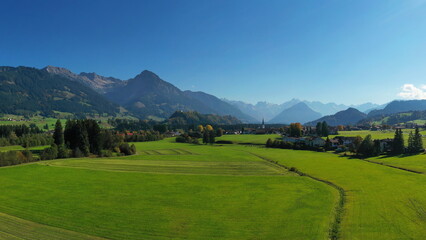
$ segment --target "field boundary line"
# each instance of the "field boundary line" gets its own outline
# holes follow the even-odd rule
[[[361,161],[365,161],[370,163],[379,165],[388,167],[400,170],[409,172],[417,174],[424,174],[424,172],[414,170],[401,167],[391,165],[383,163],[373,161],[365,159],[360,159]]]
[[[344,206],[346,202],[346,192],[343,188],[336,184],[327,180],[321,179],[310,175],[299,171],[298,170],[293,172],[297,173],[299,176],[305,176],[317,181],[324,183],[336,189],[339,193],[339,199],[337,204],[335,207],[335,215],[334,220],[329,231],[329,238],[333,240],[336,240],[340,238],[340,225],[343,217],[344,211]],[[281,164],[276,161],[272,160],[260,155],[251,152],[245,151],[246,152],[263,160],[269,162],[287,170],[290,171],[291,168],[285,165]]]

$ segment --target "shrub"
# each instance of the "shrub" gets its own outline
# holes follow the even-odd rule
[[[100,157],[112,157],[113,155],[112,151],[110,150],[101,150],[100,155]]]
[[[57,145],[53,144],[51,147],[44,149],[40,155],[42,160],[49,160],[56,159],[58,156],[58,149]]]
[[[129,145],[128,143],[124,143],[119,146],[120,152],[124,154],[125,155],[132,155],[136,153],[136,147],[134,145],[130,146]]]

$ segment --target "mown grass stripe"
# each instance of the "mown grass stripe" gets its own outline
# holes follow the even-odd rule
[[[343,218],[344,211],[344,207],[346,200],[346,191],[341,187],[336,184],[326,180],[318,178],[302,172],[298,171],[295,172],[301,176],[305,176],[317,181],[324,183],[336,189],[339,193],[339,199],[338,203],[335,208],[335,217],[330,229],[329,234],[330,239],[335,240],[339,239],[340,235],[340,225]],[[286,166],[277,162],[260,155],[251,152],[247,152],[259,158],[276,165],[281,167],[287,170],[291,170],[291,167]]]

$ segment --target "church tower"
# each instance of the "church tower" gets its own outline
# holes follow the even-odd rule
[[[265,129],[264,117],[263,119],[262,117],[262,129]]]

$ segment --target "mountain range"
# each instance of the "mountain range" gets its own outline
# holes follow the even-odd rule
[[[214,114],[222,116],[231,115],[246,123],[259,123],[263,120],[269,123],[311,122],[323,120],[330,121],[330,125],[337,124],[352,124],[359,120],[401,112],[426,110],[426,100],[394,101],[388,104],[380,105],[369,103],[358,105],[349,105],[295,99],[279,104],[260,102],[254,104],[224,99],[220,99],[215,96],[203,92],[183,91],[172,84],[162,79],[154,73],[146,70],[128,80],[102,76],[95,73],[75,73],[65,68],[48,66],[42,69],[27,67],[0,67],[0,100],[3,104],[0,108],[0,113],[7,113],[24,115],[33,114],[53,115],[61,112],[79,114],[101,114],[114,115],[125,114],[144,119],[162,120],[169,118],[175,111],[195,111],[205,114]]]
[[[328,123],[328,125],[332,126],[343,125],[353,125],[366,118],[367,114],[364,113],[354,108],[348,108],[348,109],[341,111],[337,112],[336,114],[332,115],[325,116],[314,121],[313,121],[306,123],[306,125],[311,126],[315,126],[318,122],[322,122],[324,121]]]
[[[382,108],[386,105],[380,105],[372,103],[366,103],[359,105],[348,105],[332,103],[324,103],[317,101],[309,101],[296,99],[292,99],[288,101],[281,104],[276,104],[265,102],[259,102],[255,104],[246,103],[241,101],[236,101],[224,99],[223,100],[237,107],[243,112],[259,121],[261,121],[264,117],[265,121],[269,121],[275,117],[283,111],[301,102],[305,103],[310,109],[321,114],[321,116],[331,115],[343,110],[345,110],[351,107],[367,113],[372,110]],[[316,119],[310,119],[311,121]]]
[[[321,114],[309,108],[307,104],[303,102],[300,102],[284,110],[272,119],[267,122],[273,124],[277,123],[281,123],[288,124],[296,122],[303,123],[310,121],[313,119],[317,119],[321,117]]]
[[[0,113],[23,115],[30,115],[40,113],[51,116],[63,112],[78,114],[103,114],[114,115],[119,114],[121,110],[118,104],[112,103],[92,89],[78,82],[72,81],[65,77],[50,74],[46,71],[27,67],[0,67]]]

